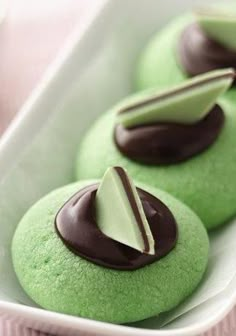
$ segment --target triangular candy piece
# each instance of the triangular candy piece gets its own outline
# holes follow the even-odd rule
[[[209,113],[216,103],[217,98],[226,91],[228,90],[234,80],[235,74],[234,69],[229,69],[217,70],[209,72],[205,74],[197,76],[179,85],[163,91],[155,93],[148,93],[137,98],[131,102],[119,107],[117,114],[117,122],[128,128],[134,127],[147,124],[154,124],[158,122],[168,122],[186,124],[193,124],[204,118]]]
[[[155,245],[153,237],[138,194],[136,188],[124,169],[120,167],[112,167],[107,170],[101,182],[96,195],[96,218],[97,224],[102,233],[114,240],[119,242],[146,254],[155,254],[154,244]]]

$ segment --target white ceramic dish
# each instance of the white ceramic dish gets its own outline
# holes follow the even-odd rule
[[[134,66],[137,56],[148,37],[170,18],[199,3],[197,0],[164,0],[124,0],[116,1],[101,0],[87,20],[83,31],[77,32],[50,70],[2,139],[0,146],[0,295],[0,313],[24,323],[26,326],[61,335],[76,335],[80,332],[84,335],[133,335],[137,336],[196,335],[208,329],[223,318],[236,302],[236,279],[232,280],[226,290],[161,330],[155,329],[155,319],[132,327],[113,325],[46,311],[37,307],[28,299],[19,285],[12,268],[10,248],[12,236],[19,220],[32,203],[52,189],[72,181],[75,155],[78,143],[84,131],[98,114],[101,113],[119,99],[131,91]]]

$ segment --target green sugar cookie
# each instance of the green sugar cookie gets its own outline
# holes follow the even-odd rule
[[[200,153],[191,157],[185,161],[167,165],[155,164],[151,165],[134,161],[127,156],[122,154],[115,144],[114,137],[114,132],[116,121],[117,106],[99,118],[96,123],[92,126],[83,139],[79,148],[76,167],[77,179],[99,178],[103,175],[107,167],[117,165],[125,167],[133,178],[148,185],[165,190],[184,202],[190,207],[199,215],[207,229],[212,229],[224,223],[236,214],[236,141],[236,107],[232,98],[232,90],[229,90],[224,96],[220,98],[219,102],[224,112],[224,124],[218,136],[210,146]],[[197,133],[197,138],[201,139],[202,135]],[[140,97],[144,97],[144,92],[141,92]],[[137,150],[140,146],[134,144]],[[133,101],[133,97],[129,100]],[[182,128],[180,134],[182,134]]]
[[[177,56],[177,45],[181,34],[184,28],[194,21],[193,15],[185,15],[176,19],[175,19],[160,31],[155,34],[144,48],[144,49],[139,58],[136,70],[135,87],[136,90],[143,90],[154,87],[166,88],[184,81],[188,76],[182,68]]]
[[[87,260],[71,252],[59,236],[55,228],[55,218],[58,214],[59,209],[77,192],[96,181],[83,181],[55,190],[35,204],[23,217],[16,230],[12,244],[12,255],[15,272],[24,290],[33,300],[46,309],[68,314],[104,321],[116,323],[123,323],[141,320],[172,309],[192,293],[201,279],[207,264],[208,252],[208,239],[205,229],[197,216],[186,206],[165,192],[141,184],[137,185],[162,201],[172,212],[178,227],[178,237],[175,247],[164,257],[150,264],[135,270],[120,270],[104,267]]]

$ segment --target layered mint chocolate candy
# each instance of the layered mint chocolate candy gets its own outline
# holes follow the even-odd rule
[[[231,86],[235,76],[234,69],[224,69],[210,72],[188,80],[169,89],[153,89],[137,94],[122,101],[100,118],[84,137],[79,149],[76,169],[78,179],[96,177],[101,177],[108,166],[121,165],[128,169],[131,176],[137,180],[155,187],[159,186],[187,203],[201,218],[208,230],[225,223],[236,214],[236,197],[235,193],[236,183],[236,167],[234,163],[236,159],[236,106],[226,97],[227,91]]]
[[[144,253],[153,255],[155,253],[154,248],[155,243],[142,204],[135,186],[124,170],[120,167],[115,167],[107,170],[101,182],[96,195],[96,216],[99,229],[108,237]]]
[[[184,82],[184,83],[172,88],[151,93],[144,94],[141,98],[137,96],[137,98],[119,109],[117,116],[118,123],[122,124],[124,127],[129,128],[147,124],[153,124],[159,122],[166,122],[182,124],[193,124],[204,118],[214,106],[217,98],[222,94],[226,92],[230,87],[235,75],[234,69],[223,70],[213,71]]]

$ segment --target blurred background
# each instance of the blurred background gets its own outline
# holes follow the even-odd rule
[[[76,26],[83,24],[85,16],[89,13],[92,5],[96,4],[97,0],[17,0],[0,0],[0,18],[6,3],[6,16],[0,24],[0,76],[1,80],[0,101],[0,136],[37,84],[50,63],[53,61]]]

